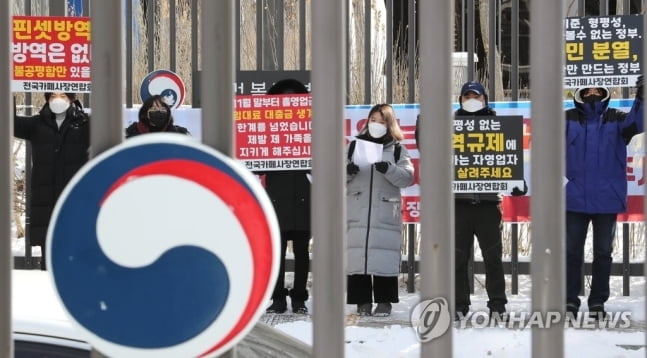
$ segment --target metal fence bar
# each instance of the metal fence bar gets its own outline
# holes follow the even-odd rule
[[[629,250],[629,223],[622,223],[623,232],[622,236],[623,248],[622,268],[623,278],[623,295],[628,296],[630,292],[630,273]]]
[[[0,51],[0,96],[0,108],[4,108],[4,114],[0,117],[5,119],[0,121],[0,133],[4,134],[5,140],[0,141],[0,187],[5,194],[0,196],[5,198],[0,207],[0,291],[3,297],[0,301],[0,357],[13,357],[13,351],[11,315],[11,270],[12,266],[11,237],[11,221],[13,189],[13,164],[12,160],[13,134],[13,107],[11,101],[11,92],[10,88],[11,76],[11,13],[9,1],[1,1],[0,6],[0,41],[6,50]]]
[[[234,29],[235,21],[234,0],[224,1],[206,1],[202,2],[201,40],[202,70],[201,74],[202,118],[201,122],[202,142],[231,157],[234,157],[234,129],[233,125],[234,113],[233,105],[234,101],[232,86],[234,79],[235,58],[234,53]],[[218,113],[218,117],[214,118],[205,114]]]
[[[93,87],[90,97],[93,101],[92,122],[90,129],[90,158],[102,152],[121,142],[123,135],[122,117],[123,113],[123,105],[122,88],[123,84],[122,71],[122,52],[123,10],[121,1],[93,1],[90,11],[93,26],[91,49],[93,56],[93,60],[91,64],[91,75]],[[93,349],[90,357],[104,357],[101,353]]]
[[[475,79],[474,61],[475,51],[475,0],[467,0],[467,13],[466,32],[467,50],[468,54],[467,61],[467,80],[470,81]]]
[[[371,22],[372,17],[371,14],[371,0],[364,0],[363,14],[364,20],[364,33],[362,34],[364,42],[364,92],[364,103],[373,103],[372,92],[372,49]]]
[[[155,58],[156,54],[155,49],[155,22],[157,16],[159,12],[157,5],[157,1],[147,1],[146,4],[147,6],[144,13],[146,17],[147,48],[148,72],[154,71],[155,67]]]
[[[564,164],[564,140],[560,137],[555,141],[555,133],[563,133],[564,129],[563,91],[562,72],[564,59],[563,50],[563,24],[564,2],[560,0],[557,4],[550,2],[532,1],[530,5],[533,18],[530,43],[531,59],[541,59],[533,62],[530,75],[533,91],[531,115],[533,119],[533,148],[542,148],[532,154],[531,172],[534,194],[531,201],[531,213],[533,220],[533,237],[531,260],[532,264],[532,285],[531,306],[533,312],[540,312],[545,317],[548,312],[564,312],[565,304],[565,217],[564,190],[562,181],[565,173]],[[562,357],[564,353],[564,337],[563,326],[553,325],[544,329],[533,325],[531,333],[532,356],[549,358]],[[548,177],[541,173],[552,173]]]
[[[415,293],[415,252],[416,230],[416,225],[412,224],[408,224],[404,226],[407,230],[407,248],[408,252],[407,267],[408,280],[407,281],[407,293]]]
[[[487,57],[488,69],[487,75],[488,81],[488,85],[489,97],[493,102],[496,98],[496,58],[498,54],[496,43],[496,18],[497,0],[489,0],[488,5],[489,10],[488,13],[488,20],[489,22],[488,27],[489,31],[488,46],[488,59]]]
[[[235,0],[226,0],[222,1],[203,1],[202,6],[200,26],[201,32],[201,54],[202,58],[201,91],[202,114],[201,119],[202,142],[230,157],[234,157],[234,131],[233,127],[234,111],[234,95],[231,85],[234,81],[235,62],[234,27],[236,23],[234,6]],[[220,356],[233,358],[237,356],[237,350],[235,346]],[[218,112],[218,117],[214,118],[206,114]]]
[[[306,15],[307,11],[306,4],[305,0],[299,0],[299,27],[300,31],[299,42],[299,69],[305,70],[307,66],[307,41],[307,36]]]
[[[643,30],[647,25],[647,16],[643,15]],[[643,201],[643,213],[647,213],[647,201]],[[647,54],[647,47],[643,45],[643,49],[642,58],[644,58]],[[645,9],[644,1],[640,8],[640,13],[644,13]],[[647,143],[647,137],[643,137],[643,148]],[[644,269],[643,273],[647,278],[647,269]],[[647,115],[643,114],[643,124]],[[643,294],[647,293],[647,285],[643,293]],[[643,308],[647,308],[647,300],[645,300],[645,307]],[[647,221],[643,216],[643,223],[647,222]],[[647,246],[646,244],[645,250],[647,250]],[[646,339],[647,337],[647,330],[646,332]],[[647,258],[647,255],[643,256]],[[644,45],[644,40],[643,43]]]
[[[386,66],[385,70],[386,76],[386,103],[392,103],[393,101],[393,33],[393,0],[386,0],[386,4],[387,20],[386,29],[387,33]]]
[[[313,298],[313,347],[314,357],[344,357],[344,326],[345,259],[339,265],[339,258],[345,258],[346,229],[346,209],[344,192],[346,172],[343,167],[344,159],[344,126],[341,120],[331,121],[330,118],[344,118],[346,63],[346,37],[347,9],[345,0],[311,1],[312,25],[312,107],[313,111],[312,130],[312,169],[313,177],[312,192],[312,217],[318,218],[312,222],[312,233],[315,238],[337,238],[334,240],[314,239],[313,275],[314,291],[327,293]]]
[[[132,83],[133,73],[133,35],[132,26],[125,26],[126,35],[125,54],[126,62],[125,66],[126,82],[125,90],[126,94],[125,99],[126,108],[133,108],[133,86],[128,84]],[[125,10],[125,24],[133,24],[133,0],[127,0],[124,2]]]
[[[519,273],[518,250],[518,224],[514,222],[511,226],[511,294],[515,295],[518,294],[518,277]]]
[[[408,59],[408,75],[407,79],[408,87],[408,103],[415,103],[415,92],[416,86],[415,67],[419,64],[416,60],[418,51],[416,49],[417,38],[416,34],[418,25],[416,19],[416,11],[415,0],[410,0],[407,7],[408,25],[407,31],[408,31],[407,51]]]
[[[198,0],[191,0],[191,63],[192,85],[192,108],[200,107],[201,103],[201,94],[199,90],[201,86],[199,73],[198,70],[200,64],[198,54],[198,32],[199,34],[198,25]]]
[[[519,32],[519,0],[512,0],[512,4],[511,9],[512,13],[511,20],[511,66],[510,70],[511,86],[511,101],[518,101],[519,97]]]
[[[121,1],[93,1],[90,9],[93,27],[91,48],[93,60],[91,64],[92,88],[91,98],[93,103],[92,114],[92,124],[90,128],[90,156],[93,157],[102,152],[121,142],[123,137],[123,127],[122,123],[123,107],[122,48],[123,10]]]
[[[421,93],[434,95],[420,96],[421,110],[420,133],[421,137],[420,150],[421,154],[420,159],[421,222],[425,224],[420,242],[421,262],[421,284],[420,295],[422,300],[441,297],[447,300],[448,307],[454,308],[454,206],[453,194],[450,189],[453,178],[451,140],[453,129],[451,106],[452,83],[451,58],[453,39],[453,2],[445,1],[436,2],[428,1],[421,1],[419,15],[426,20],[420,23],[420,34],[434,34],[434,36],[421,36],[420,43],[421,69],[420,73]],[[452,344],[453,330],[449,329],[445,334],[431,341],[421,343],[421,357],[451,357],[453,350]]]
[[[169,26],[170,32],[169,37],[169,66],[171,71],[176,72],[176,55],[177,45],[176,36],[177,32],[176,23],[176,12],[177,8],[176,0],[169,0]]]

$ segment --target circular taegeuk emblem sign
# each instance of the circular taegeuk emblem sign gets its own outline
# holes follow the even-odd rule
[[[193,356],[216,356],[229,349],[245,336],[258,320],[271,293],[278,269],[279,229],[272,205],[260,183],[242,164],[187,136],[175,134],[147,134],[129,139],[94,158],[79,171],[64,190],[55,208],[48,233],[47,264],[63,306],[89,343],[102,353],[112,356],[188,357]]]

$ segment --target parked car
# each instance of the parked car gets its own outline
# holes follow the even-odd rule
[[[15,358],[65,358],[90,357],[91,346],[80,337],[64,310],[56,293],[52,281],[47,272],[38,270],[12,270],[12,320]]]
[[[39,270],[12,270],[12,317],[15,358],[90,358],[92,348],[79,334],[65,311],[55,290],[54,283],[48,272]],[[311,356],[313,351],[310,346],[267,325],[259,322],[236,347],[236,356],[241,358],[267,356],[285,358]]]

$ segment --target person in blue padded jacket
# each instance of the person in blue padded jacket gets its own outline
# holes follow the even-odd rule
[[[635,135],[643,132],[643,84],[642,76],[638,79],[636,96],[631,110],[627,113],[614,108],[609,108],[610,93],[607,88],[589,87],[577,89],[574,94],[575,108],[567,110],[565,119],[566,161],[566,243],[567,293],[566,312],[571,315],[576,315],[580,307],[580,300],[578,296],[582,287],[582,266],[584,259],[584,249],[589,223],[593,225],[593,244],[592,282],[588,300],[589,316],[602,320],[606,315],[604,305],[610,295],[609,282],[612,259],[612,244],[615,234],[617,214],[627,210],[627,145]]]

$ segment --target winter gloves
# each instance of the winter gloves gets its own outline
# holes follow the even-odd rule
[[[513,196],[522,196],[526,194],[528,190],[528,189],[525,179],[523,183],[524,183],[523,190],[521,190],[517,187],[514,187],[510,194]]]
[[[376,170],[381,173],[386,173],[391,163],[383,161],[382,162],[378,162],[373,164]],[[347,171],[348,176],[349,175],[353,175],[358,173],[359,172],[359,168],[355,163],[349,162],[346,167]]]
[[[379,172],[384,174],[385,173],[386,173],[389,167],[390,163],[385,161],[381,161],[381,162],[374,163],[375,169]]]
[[[636,82],[636,87],[637,89],[636,94],[636,98],[642,100],[643,98],[643,89],[644,85],[643,80],[643,75],[639,76],[637,81]]]
[[[359,168],[355,163],[351,162],[347,164],[347,174],[349,175],[353,175],[358,173],[359,172]]]

